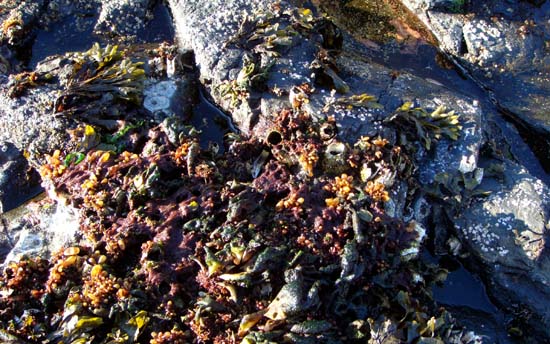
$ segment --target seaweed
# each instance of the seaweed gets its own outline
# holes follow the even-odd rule
[[[143,88],[143,81],[145,77],[145,70],[142,68],[143,62],[135,62],[125,56],[118,50],[118,46],[114,45],[108,45],[102,49],[98,43],[96,43],[87,52],[75,54],[73,61],[74,63],[74,73],[68,80],[66,86],[65,96],[76,95],[87,97],[99,94],[110,93],[116,98],[136,102],[140,100],[141,92]]]
[[[390,123],[396,126],[400,132],[400,141],[401,145],[405,146],[416,138],[422,140],[424,147],[428,150],[432,149],[433,143],[444,137],[453,140],[457,140],[460,134],[462,127],[459,123],[459,116],[452,111],[447,111],[446,107],[441,105],[433,111],[431,113],[420,107],[413,107],[412,103],[406,102],[389,117],[385,119],[385,123]]]

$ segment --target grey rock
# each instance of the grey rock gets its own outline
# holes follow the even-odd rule
[[[454,221],[454,225],[461,239],[472,256],[472,266],[488,282],[488,291],[501,307],[511,312],[516,310],[513,305],[524,305],[533,317],[529,320],[532,326],[546,336],[550,336],[550,312],[546,306],[550,300],[550,261],[547,248],[550,208],[549,189],[543,182],[532,176],[520,165],[505,161],[503,165],[504,170],[503,175],[497,183],[487,177],[478,188],[492,192],[488,197],[474,200]]]
[[[40,178],[37,172],[29,167],[28,163],[21,152],[12,144],[5,142],[0,144],[0,213],[3,213],[17,206],[23,201],[37,194],[40,190]]]
[[[11,261],[18,261],[22,256],[33,257],[39,257],[47,259],[62,248],[69,246],[79,239],[78,234],[79,224],[77,211],[71,207],[61,204],[56,204],[46,199],[28,203],[13,211],[2,216],[4,230],[0,236],[0,264],[5,264]]]
[[[352,142],[362,135],[373,136],[383,133],[382,120],[406,101],[413,101],[418,105],[433,109],[440,105],[448,105],[461,114],[465,133],[458,142],[441,142],[437,156],[432,165],[425,165],[428,179],[443,169],[461,169],[468,172],[476,168],[477,152],[481,144],[483,120],[481,110],[471,98],[449,90],[442,85],[432,83],[408,73],[403,73],[394,80],[391,69],[375,63],[361,60],[354,41],[346,36],[343,50],[335,59],[335,70],[349,88],[348,94],[331,93],[330,87],[315,85],[316,91],[310,95],[306,110],[310,112],[313,118],[323,118],[328,115],[335,115],[340,137]],[[177,35],[180,44],[194,50],[201,78],[213,90],[225,82],[231,81],[242,67],[244,56],[250,52],[243,48],[232,46],[231,42],[236,36],[245,18],[253,18],[270,10],[272,3],[256,1],[234,1],[230,3],[213,1],[204,6],[203,2],[170,0],[170,4],[174,18]],[[279,108],[290,107],[286,94],[290,93],[292,87],[305,83],[314,84],[313,71],[310,66],[321,50],[322,37],[312,35],[295,39],[296,43],[289,49],[281,51],[281,56],[274,59],[274,64],[269,71],[268,90],[254,95],[254,99],[244,102],[234,109],[228,100],[212,92],[215,101],[233,115],[233,119],[242,132],[263,137]],[[333,98],[362,93],[368,93],[377,97],[382,105],[381,109],[357,107],[324,111],[324,106]],[[281,90],[282,96],[277,96],[272,90],[276,87]],[[293,8],[286,5],[280,8]]]
[[[476,1],[465,2],[460,11],[454,12],[444,5],[446,1],[403,0],[402,2],[410,9],[430,28],[441,44],[441,48],[451,55],[467,74],[488,90],[495,102],[523,124],[536,129],[544,135],[550,134],[550,120],[544,114],[550,110],[550,90],[547,85],[550,80],[550,72],[547,67],[550,62],[548,39],[550,32],[550,24],[547,19],[550,14],[550,3],[543,1],[502,1],[496,0],[480,2]]]
[[[95,31],[100,34],[125,37],[135,35],[145,26],[147,20],[152,18],[149,10],[152,2],[151,0],[109,0],[103,1],[101,11],[95,27]]]
[[[52,152],[54,149],[64,147],[68,141],[69,137],[66,130],[75,126],[74,122],[69,119],[54,115],[52,101],[57,98],[57,88],[47,85],[38,89],[31,89],[25,97],[21,98],[10,98],[8,95],[8,85],[3,83],[0,95],[0,136],[0,142],[12,142],[19,151],[28,150],[33,156],[37,156]]]

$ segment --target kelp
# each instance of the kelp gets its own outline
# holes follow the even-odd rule
[[[250,97],[250,93],[260,91],[265,87],[265,83],[269,76],[269,71],[273,64],[272,61],[263,66],[251,56],[246,55],[243,59],[243,67],[239,72],[235,80],[225,81],[216,87],[215,91],[217,91],[223,99],[229,100],[231,107],[237,107],[242,102],[246,100]]]
[[[145,70],[142,68],[143,62],[135,62],[125,56],[118,50],[118,46],[114,45],[108,45],[103,48],[96,42],[92,48],[83,53],[76,53],[73,58],[74,64],[74,73],[68,80],[66,86],[65,96],[76,95],[87,97],[108,93],[120,99],[137,102],[141,99],[141,92],[143,88],[143,81],[145,77]]]
[[[414,138],[419,138],[423,143],[426,150],[430,150],[434,142],[444,137],[453,140],[457,140],[460,134],[462,127],[459,122],[459,116],[452,111],[448,111],[444,105],[441,105],[431,112],[419,107],[413,107],[412,103],[406,102],[384,121],[390,123],[398,127],[400,133],[400,143],[405,146],[409,142],[414,140]]]

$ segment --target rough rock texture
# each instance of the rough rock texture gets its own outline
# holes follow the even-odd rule
[[[29,167],[27,160],[20,154],[19,150],[9,143],[5,142],[0,145],[0,213],[5,212],[19,205],[24,200],[34,195],[40,191],[39,182],[40,184],[40,178],[37,172]]]
[[[126,0],[122,1],[118,0],[110,0],[108,1],[103,1],[101,11],[95,27],[97,33],[118,36],[125,36],[134,35],[145,26],[146,20],[150,15],[149,11],[151,0]]]
[[[12,261],[16,261],[23,256],[34,257],[43,257],[47,260],[50,255],[69,243],[75,241],[75,236],[79,228],[79,224],[76,211],[72,208],[61,204],[57,204],[47,198],[29,203],[13,211],[0,215],[2,230],[0,234],[0,264],[4,264]],[[36,214],[40,214],[39,218]]]
[[[550,207],[549,189],[544,183],[528,174],[521,166],[506,161],[502,166],[502,174],[498,176],[498,181],[490,177],[483,181],[479,188],[492,193],[486,198],[477,199],[454,220],[454,225],[462,241],[472,255],[471,267],[478,272],[487,281],[492,298],[502,307],[511,313],[520,313],[523,309],[527,309],[530,317],[529,322],[546,326],[533,326],[549,337],[550,314],[547,305],[550,301],[550,262],[547,249]]]
[[[233,113],[233,119],[244,133],[262,136],[269,128],[271,117],[281,106],[290,106],[288,94],[292,94],[292,87],[307,83],[315,87],[315,91],[310,95],[306,108],[314,117],[321,118],[332,115],[336,118],[341,138],[350,142],[362,135],[374,136],[382,134],[384,127],[381,122],[404,102],[409,101],[426,108],[433,109],[440,105],[446,106],[460,114],[465,134],[456,142],[442,140],[432,164],[426,166],[426,183],[442,170],[459,168],[465,172],[473,171],[476,164],[476,155],[482,140],[483,115],[480,108],[475,100],[456,92],[451,92],[444,86],[429,82],[410,73],[404,73],[394,76],[392,69],[360,58],[360,49],[351,38],[345,35],[342,52],[335,57],[333,70],[350,91],[343,93],[331,93],[332,87],[316,83],[315,73],[320,73],[310,66],[323,50],[322,46],[327,39],[321,35],[295,38],[290,49],[282,49],[281,56],[274,59],[274,66],[270,68],[266,91],[259,92],[235,109],[227,99],[214,92],[220,85],[236,78],[244,63],[244,56],[250,51],[232,43],[238,35],[239,29],[245,18],[254,18],[263,12],[269,11],[273,4],[269,2],[252,2],[234,1],[230,3],[212,1],[206,7],[202,2],[170,0],[178,38],[181,45],[194,50],[202,81],[208,84],[216,101],[227,110]],[[347,108],[325,107],[329,101],[351,95],[365,93],[371,94],[382,104],[381,108],[356,106]],[[286,4],[280,8],[290,7]]]
[[[549,47],[550,24],[547,20],[550,14],[550,1],[502,1],[498,0],[486,1],[439,1],[405,0],[401,1],[418,15],[421,20],[430,28],[439,41],[442,49],[452,55],[471,77],[487,88],[498,105],[508,112],[522,124],[536,129],[547,136],[550,129],[550,122],[547,115],[550,108],[550,91],[548,87],[550,72],[547,67],[550,63]]]
[[[69,119],[54,115],[53,109],[53,102],[57,97],[57,88],[49,86],[29,90],[28,95],[22,98],[12,98],[8,96],[9,85],[5,82],[2,86],[2,91],[0,95],[0,116],[2,120],[0,124],[0,141],[13,143],[21,152],[25,150],[38,154],[42,154],[50,152],[56,148],[63,147],[68,140],[69,136],[65,130],[74,127]]]

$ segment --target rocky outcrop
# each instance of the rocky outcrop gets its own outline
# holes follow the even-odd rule
[[[481,147],[491,143],[483,133],[488,131],[479,102],[417,77],[412,72],[394,76],[386,67],[359,58],[353,53],[355,44],[346,38],[325,74],[335,73],[338,78],[330,85],[320,83],[314,61],[322,51],[326,36],[300,33],[303,37],[289,44],[291,49],[279,49],[280,55],[273,59],[266,90],[253,90],[254,95],[235,106],[216,90],[225,83],[238,79],[240,71],[246,66],[248,55],[258,55],[256,49],[237,44],[250,38],[251,32],[243,32],[254,19],[270,8],[269,2],[258,5],[236,1],[229,6],[234,13],[221,15],[222,4],[212,2],[206,7],[197,3],[172,0],[171,4],[180,43],[194,50],[203,81],[209,86],[216,101],[233,114],[240,129],[246,133],[259,136],[280,104],[290,105],[285,94],[292,94],[292,88],[305,82],[315,86],[315,91],[309,94],[306,109],[319,118],[329,115],[336,117],[340,136],[351,140],[361,135],[375,135],[389,132],[379,124],[407,100],[421,106],[433,109],[440,105],[452,106],[461,116],[464,134],[455,142],[441,141],[430,154],[417,156],[420,180],[424,185],[438,184],[445,175],[461,176],[455,190],[474,189],[483,179],[484,169],[478,165]],[[523,304],[533,315],[532,325],[542,333],[548,320],[547,312],[536,303],[522,302],[529,295],[547,295],[545,254],[541,251],[546,236],[545,225],[548,207],[547,201],[529,202],[544,192],[545,185],[505,158],[504,184],[499,184],[493,195],[486,199],[465,197],[453,222],[463,244],[483,269],[480,274],[487,277],[488,287],[499,304],[509,311],[517,311],[503,305]],[[479,14],[473,18],[460,13],[467,8],[454,1],[411,2],[407,3],[428,23],[445,49],[453,54],[476,80],[491,90],[499,104],[540,128],[545,126],[544,121],[539,121],[533,116],[546,106],[542,98],[538,100],[536,94],[545,94],[544,57],[541,47],[541,35],[534,32],[520,32],[527,23],[516,24],[504,19],[491,21],[487,16],[489,6],[471,4]],[[356,107],[327,109],[331,90],[339,87],[342,94],[332,93],[334,99],[344,98],[346,94],[371,93],[382,106],[375,108]],[[517,6],[520,15],[527,16],[525,11],[545,11],[520,2]],[[525,247],[518,243],[518,237],[531,230],[537,238],[525,237],[523,243],[535,240]],[[512,270],[526,277],[520,285]],[[537,248],[531,259],[527,253],[533,244]],[[276,85],[283,96],[277,97],[273,89]],[[529,209],[537,214],[532,217],[521,209]],[[417,209],[415,216],[422,218],[425,214]],[[397,205],[397,214],[408,213]],[[265,58],[256,56],[259,64]],[[531,83],[536,75],[538,82]],[[523,143],[513,142],[518,147]]]
[[[502,1],[496,0],[480,2],[476,1],[418,1],[404,0],[403,2],[430,28],[439,41],[442,49],[453,57],[469,76],[486,88],[497,105],[528,132],[538,132],[537,138],[532,140],[547,147],[550,122],[546,115],[550,109],[550,92],[548,86],[550,75],[547,67],[550,62],[548,39],[550,32],[550,25],[547,20],[550,13],[550,1]],[[548,169],[547,156],[544,152],[547,148],[535,148]]]
[[[151,19],[151,4],[146,1],[137,7],[115,1],[104,3],[101,7],[98,3],[56,0],[48,2],[47,6],[41,1],[30,1],[8,4],[1,17],[5,29],[0,37],[3,43],[2,49],[0,85],[0,140],[5,148],[1,156],[2,161],[0,203],[5,212],[39,191],[39,177],[27,166],[26,157],[34,168],[43,163],[45,154],[51,154],[58,149],[68,152],[84,151],[95,146],[100,141],[79,136],[84,124],[90,124],[98,129],[97,134],[108,135],[126,125],[137,107],[124,99],[120,102],[111,96],[99,98],[92,94],[79,100],[72,99],[71,110],[67,111],[65,102],[76,94],[68,89],[85,80],[77,81],[75,61],[86,61],[86,53],[67,52],[55,42],[62,39],[74,49],[89,50],[94,39],[119,35],[133,41]],[[178,53],[174,47],[155,45],[136,47],[131,53],[126,52],[129,61],[144,63],[144,73],[137,85],[121,85],[122,79],[118,78],[119,86],[135,86],[136,101],[144,103],[137,106],[142,115],[160,123],[165,117],[175,115],[187,117],[197,96],[192,71],[192,58],[192,53]],[[23,65],[32,61],[34,71],[19,73]],[[136,23],[120,19],[120,12],[135,19]],[[37,43],[31,42],[35,35],[40,39]],[[40,61],[36,60],[44,54],[48,56]],[[38,56],[29,57],[30,50]],[[97,37],[92,35],[95,24]],[[88,91],[78,90],[80,96]],[[113,21],[121,25],[108,24]],[[114,67],[111,72],[117,73]],[[87,63],[95,63],[88,59]]]
[[[498,167],[499,173],[485,178],[477,188],[490,193],[486,198],[476,199],[453,220],[455,228],[467,252],[472,255],[469,259],[469,266],[480,274],[487,284],[489,292],[498,305],[511,314],[516,314],[522,320],[530,323],[545,336],[549,336],[550,314],[546,305],[550,300],[550,262],[547,248],[550,206],[549,189],[544,183],[528,174],[521,166],[509,162],[505,162]]]
[[[301,8],[277,1],[195,1],[169,0],[180,48],[193,50],[201,81],[212,99],[231,116],[236,126],[246,137],[258,138],[258,146],[240,155],[259,153],[250,167],[254,179],[263,174],[272,177],[264,164],[268,157],[281,160],[285,152],[268,152],[261,147],[275,147],[283,138],[273,130],[283,107],[307,114],[315,124],[328,123],[321,135],[328,148],[321,157],[323,169],[330,170],[330,155],[344,155],[348,146],[341,142],[352,143],[364,136],[387,138],[389,143],[403,146],[415,161],[409,172],[417,178],[416,184],[396,179],[392,171],[363,169],[360,176],[366,180],[378,172],[391,193],[383,207],[386,214],[407,224],[407,231],[424,233],[424,227],[435,224],[460,238],[448,251],[470,257],[465,261],[485,279],[490,292],[501,308],[533,327],[537,335],[549,337],[550,316],[544,305],[550,302],[549,268],[546,248],[549,202],[547,186],[514,161],[514,149],[504,152],[512,144],[523,147],[523,143],[507,143],[502,133],[492,136],[486,102],[427,78],[413,70],[396,72],[390,67],[365,57],[365,47],[317,14],[314,8]],[[3,161],[8,177],[23,167],[19,163],[23,150],[37,166],[44,155],[60,148],[68,152],[83,152],[98,145],[97,131],[114,138],[138,127],[141,120],[165,124],[146,140],[167,134],[173,145],[179,140],[170,120],[187,117],[195,94],[194,76],[181,72],[194,62],[182,59],[173,47],[158,46],[152,51],[139,47],[124,56],[146,62],[145,74],[154,79],[139,79],[139,88],[132,84],[74,102],[83,93],[67,92],[75,75],[74,61],[85,54],[67,54],[44,59],[33,73],[4,76],[0,98],[0,138],[9,153]],[[540,22],[519,24],[504,20],[516,16],[505,9],[500,20],[492,20],[485,5],[448,1],[404,1],[430,26],[443,45],[478,82],[491,89],[499,104],[514,113],[525,115],[525,121],[547,129],[533,114],[546,107],[544,96],[527,99],[526,94],[544,94],[545,60],[538,31],[547,29]],[[14,222],[6,224],[8,231],[18,235],[0,238],[0,255],[14,261],[21,253],[44,256],[72,239],[77,221],[69,215],[68,231],[47,231],[45,225]],[[106,37],[131,38],[148,18],[151,2],[109,1],[90,10],[94,17],[85,27]],[[312,285],[305,298],[300,267],[292,270],[278,296],[315,304],[319,291]],[[354,248],[349,245],[342,265],[341,286],[356,278]],[[153,165],[138,178],[124,181],[139,188],[160,178]],[[258,209],[257,204],[240,204],[237,196],[229,220],[235,220]],[[50,25],[65,21],[70,12],[51,13],[62,0],[49,2],[50,18],[41,18]],[[516,4],[520,16],[545,11],[547,3],[538,9],[527,3]],[[423,234],[407,250],[404,260],[417,256]],[[289,310],[280,298],[265,316],[279,320],[273,309]],[[198,154],[197,144],[178,151],[181,163],[193,164],[192,158],[182,159],[187,149]],[[56,226],[64,223],[58,216],[64,208],[50,214]],[[372,221],[367,212],[347,222]],[[402,294],[398,304],[408,312],[411,306]],[[100,147],[114,151],[120,148],[112,143]],[[6,195],[13,183],[0,183]],[[181,208],[197,209],[196,200]],[[381,321],[370,329],[373,336],[378,325],[393,323]],[[511,97],[517,91],[525,105]],[[110,154],[95,158],[105,164]],[[476,12],[475,16],[463,15],[466,9]],[[163,151],[151,142],[151,151]],[[526,67],[535,60],[534,72]],[[288,291],[293,288],[299,291],[299,297]],[[202,172],[215,165],[204,164]],[[339,174],[337,165],[329,174]],[[446,215],[446,224],[437,215]],[[160,254],[151,248],[151,257]],[[107,49],[94,53],[113,53]],[[471,341],[480,339],[471,333]],[[187,174],[195,173],[188,165]],[[510,52],[520,56],[511,59]],[[142,221],[137,210],[136,221]],[[471,319],[483,318],[474,314]]]

